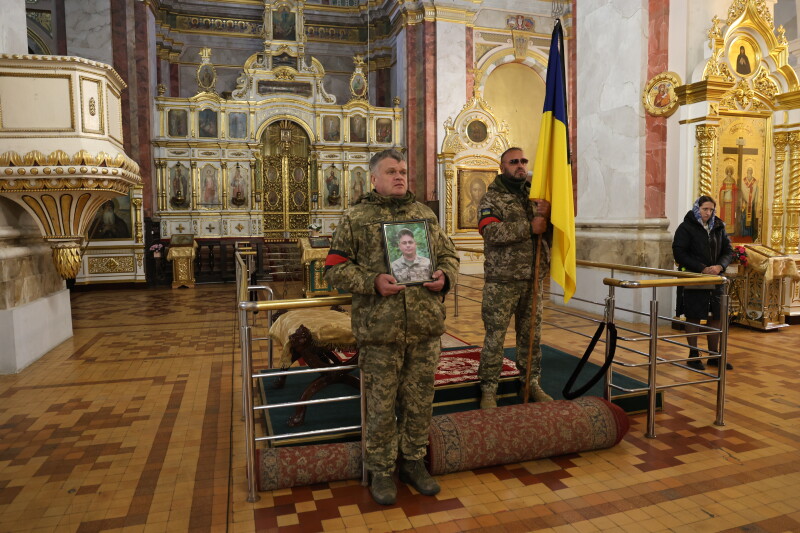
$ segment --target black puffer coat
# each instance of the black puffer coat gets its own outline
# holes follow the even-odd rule
[[[672,245],[675,262],[682,268],[690,272],[701,273],[704,268],[714,265],[720,265],[724,271],[733,259],[733,252],[730,241],[726,233],[724,223],[720,218],[716,217],[712,229],[709,233],[696,218],[691,209],[686,215],[676,231]]]

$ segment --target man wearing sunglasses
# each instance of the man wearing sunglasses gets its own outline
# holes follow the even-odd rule
[[[524,391],[524,379],[529,348],[534,264],[536,253],[537,235],[543,235],[539,285],[530,376],[529,400],[542,402],[553,400],[541,388],[539,383],[541,371],[541,352],[540,345],[542,302],[542,281],[549,269],[549,248],[552,238],[552,227],[549,223],[550,203],[540,199],[529,200],[530,188],[528,162],[521,148],[511,147],[501,155],[500,173],[489,187],[478,207],[478,228],[484,240],[484,273],[485,283],[483,291],[482,314],[485,330],[485,339],[482,351],[478,376],[481,382],[481,409],[497,407],[497,390],[502,364],[504,341],[511,317],[515,316],[516,346],[516,364],[523,382],[520,390]]]

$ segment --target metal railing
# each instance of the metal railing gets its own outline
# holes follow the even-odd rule
[[[240,336],[242,375],[242,397],[245,434],[246,469],[248,485],[248,502],[255,502],[259,500],[256,484],[256,443],[261,442],[271,442],[276,440],[307,436],[312,436],[343,431],[361,430],[362,462],[362,483],[366,484],[366,470],[363,463],[365,441],[364,437],[365,399],[363,388],[363,380],[359,380],[360,386],[359,394],[339,397],[266,405],[255,405],[253,392],[255,381],[262,378],[357,369],[356,365],[346,365],[322,368],[312,368],[297,370],[273,370],[266,372],[253,372],[253,340],[268,340],[268,368],[273,369],[273,345],[268,336],[253,338],[253,329],[258,326],[255,313],[266,312],[267,332],[271,322],[272,311],[338,305],[350,305],[351,295],[302,299],[272,300],[272,290],[267,286],[254,286],[248,285],[249,276],[248,265],[243,252],[236,252],[237,277],[237,305]],[[356,398],[360,399],[360,413],[361,423],[356,426],[348,426],[259,437],[255,435],[255,415],[260,412],[281,407],[293,407],[351,400]],[[264,292],[268,296],[268,301],[252,301],[251,295]]]
[[[578,330],[583,326],[597,325],[603,322],[614,325],[618,331],[623,332],[617,339],[616,351],[643,357],[647,360],[637,364],[616,359],[606,373],[603,386],[605,399],[610,400],[612,389],[627,393],[646,392],[648,396],[646,437],[655,438],[655,417],[658,392],[670,388],[696,384],[717,383],[715,425],[724,425],[725,382],[727,356],[729,285],[727,278],[679,271],[579,260],[577,266],[610,270],[610,277],[603,278],[603,282],[608,288],[608,294],[603,303],[573,296],[572,301],[597,308],[600,318],[569,308],[546,305],[545,308],[556,315],[567,316],[584,323],[578,326],[567,326],[553,321],[543,320],[543,324],[590,339],[592,335]],[[676,334],[659,334],[659,322],[675,324],[684,322],[678,318],[659,315],[657,293],[658,288],[683,287],[708,284],[723,285],[720,314],[720,329],[702,325],[692,325],[699,331]],[[665,357],[658,354],[661,344],[695,349],[703,353],[697,360],[717,359],[719,366],[717,375],[687,366],[688,357]],[[618,306],[616,300],[616,289],[652,289],[652,295],[648,313]],[[613,366],[632,369],[643,368],[647,370],[646,387],[628,388],[613,383]],[[699,379],[659,384],[658,368],[662,365],[670,365],[679,367],[700,375]],[[640,331],[616,322],[616,311],[622,311],[647,318],[648,331]],[[692,346],[676,339],[712,335],[720,335],[716,351]],[[641,279],[625,280],[614,277],[616,272],[622,272],[664,277],[661,279]],[[483,249],[474,247],[456,247],[460,251],[483,254]],[[618,341],[633,344],[647,342],[647,349],[637,350]],[[604,342],[607,358],[610,345],[610,331],[607,327]],[[454,290],[456,302],[459,298],[458,283]],[[563,294],[548,292],[549,296],[559,296],[563,298]]]

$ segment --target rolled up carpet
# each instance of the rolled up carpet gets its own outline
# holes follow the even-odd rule
[[[337,443],[263,449],[257,451],[258,455],[257,473],[259,490],[265,491],[326,482],[360,478],[362,470],[361,442],[348,442],[346,443]]]
[[[517,463],[541,458],[610,447],[618,443],[628,431],[630,424],[628,417],[620,407],[598,397],[584,397],[571,401],[564,400],[540,403],[533,403],[461,412],[433,417],[431,426],[429,454],[431,474],[437,475],[497,465]]]

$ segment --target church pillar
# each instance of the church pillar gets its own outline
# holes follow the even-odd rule
[[[646,120],[645,198],[644,205],[646,218],[663,218],[665,214],[666,168],[667,148],[667,117],[647,115]],[[669,0],[649,0],[649,23],[648,56],[647,75],[648,79],[668,70]]]
[[[436,54],[436,78],[448,81],[436,85],[436,115],[432,118],[437,122],[432,130],[436,136],[434,142],[435,152],[441,150],[447,133],[444,124],[446,118],[455,118],[459,113],[465,102],[456,96],[465,93],[467,84],[467,70],[464,63],[467,47],[467,32],[464,24],[437,20],[435,24],[437,53]],[[453,203],[447,201],[446,194],[452,194],[446,183],[446,176],[442,176],[435,184],[436,198],[439,202],[441,210],[448,211],[447,206]],[[432,176],[436,177],[435,170]]]
[[[695,131],[698,147],[699,169],[698,187],[696,196],[707,195],[712,197],[712,177],[714,148],[715,142],[718,136],[718,127],[714,125],[698,125]]]

